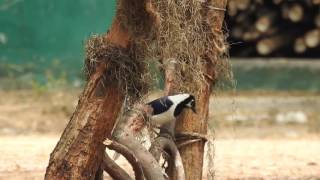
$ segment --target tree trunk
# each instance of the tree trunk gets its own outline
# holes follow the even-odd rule
[[[196,97],[197,101],[197,114],[190,112],[184,114],[177,122],[176,129],[176,133],[193,132],[201,134],[206,134],[207,132],[209,105],[210,96],[212,89],[212,85],[216,82],[212,82],[215,80],[216,76],[215,72],[217,71],[216,67],[210,63],[207,63],[204,72],[206,72],[208,78],[206,80],[207,82],[202,84],[202,88],[200,93],[198,97]],[[187,180],[201,180],[202,176],[204,149],[205,141],[200,141],[180,148],[180,151],[184,166]],[[222,26],[224,19],[224,14],[225,12],[220,9],[226,9],[227,0],[212,0],[212,2],[209,1],[208,6],[211,6],[215,8],[208,8],[207,17],[205,17],[210,25],[212,29],[213,33],[217,34],[222,35]],[[215,54],[214,53],[214,57],[219,59],[221,56],[219,49],[213,49]],[[176,82],[171,78],[167,76],[168,82],[175,83],[182,83],[180,82]],[[211,55],[205,56],[203,57],[212,57]],[[212,46],[214,48],[216,47],[213,44]],[[211,61],[210,58],[206,60]]]
[[[146,90],[148,85],[141,77],[146,70],[143,51],[146,41],[150,40],[153,26],[156,18],[152,13],[152,8],[149,0],[137,0],[133,1],[125,0],[118,0],[116,16],[110,29],[105,37],[92,38],[88,45],[86,65],[88,78],[87,84],[80,98],[76,109],[62,135],[58,143],[50,156],[49,164],[46,171],[45,179],[87,179],[102,179],[101,169],[106,166],[101,164],[104,156],[105,146],[102,142],[107,138],[112,140],[111,133],[126,98],[127,96],[132,102],[141,96]]]
[[[102,63],[96,68],[96,72],[91,76],[81,96],[77,107],[53,152],[51,154],[49,164],[46,171],[45,179],[94,179],[103,158],[105,147],[102,143],[106,137],[111,138],[111,132],[113,128],[124,99],[124,92],[120,91],[118,87],[113,85],[109,82],[105,82],[104,74],[108,69],[108,65]],[[127,48],[129,41],[129,36],[127,32],[123,31],[117,19],[114,22],[110,31],[106,37],[107,41],[122,48]]]

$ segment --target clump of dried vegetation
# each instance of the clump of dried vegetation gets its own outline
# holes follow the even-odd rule
[[[130,106],[132,106],[134,101],[141,100],[149,91],[152,84],[152,79],[153,77],[150,72],[150,66],[152,58],[147,57],[148,47],[154,38],[155,34],[155,18],[150,12],[149,14],[144,6],[146,4],[146,0],[133,1],[130,3],[119,0],[117,6],[117,12],[116,16],[119,20],[121,27],[128,32],[131,38],[130,41],[130,45],[126,48],[120,47],[108,42],[104,36],[92,36],[88,41],[86,45],[85,74],[88,79],[96,70],[99,66],[103,65],[107,66],[108,71],[104,73],[103,80],[102,82],[118,86],[125,94]]]
[[[127,96],[137,99],[141,97],[141,94],[145,94],[149,89],[149,83],[150,81],[148,75],[148,66],[145,61],[137,57],[134,48],[128,49],[116,46],[106,40],[104,36],[92,36],[88,41],[86,47],[85,73],[87,78],[94,74],[99,66],[107,66],[107,70],[103,75],[103,79],[101,82],[116,86],[125,92]],[[103,87],[107,84],[102,84]]]
[[[180,84],[176,87],[178,92],[190,92],[196,95],[201,89],[201,84],[206,83],[206,78],[210,78],[214,81],[218,79],[232,79],[232,75],[227,57],[227,46],[225,42],[225,37],[223,33],[214,30],[212,24],[213,22],[207,14],[210,11],[204,7],[204,3],[198,0],[183,0],[179,1],[154,1],[153,3],[160,21],[157,38],[154,42],[154,45],[149,48],[151,56],[161,61],[160,68],[164,69],[167,68],[168,63],[175,63],[175,77]],[[206,70],[208,63],[214,67],[215,72],[213,77],[208,77]]]

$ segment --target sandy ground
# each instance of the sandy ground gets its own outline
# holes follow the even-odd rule
[[[213,96],[210,105],[210,125],[215,131],[215,153],[214,166],[216,179],[267,179],[320,179],[320,94],[307,95],[298,93],[289,95],[285,94],[240,94]],[[50,153],[58,140],[61,133],[69,119],[77,103],[78,90],[74,91],[67,91],[49,92],[41,94],[30,91],[14,91],[8,92],[0,91],[0,180],[24,180],[43,179]],[[118,164],[129,169],[128,165],[123,159],[119,159]],[[283,124],[284,120],[289,122]]]
[[[216,172],[216,179],[247,179],[251,178],[256,179],[320,179],[320,140],[309,140],[305,139],[301,140],[271,140],[243,139],[241,140],[218,140],[216,143],[216,154],[215,158]]]
[[[215,167],[216,179],[320,179],[320,143],[319,139],[301,139],[291,140],[271,139],[267,140],[251,139],[218,139],[215,143]],[[0,179],[13,180],[24,180],[43,179],[46,166],[48,162],[49,155],[58,139],[58,136],[24,136],[12,137],[8,136],[6,137],[0,137]],[[120,159],[118,163],[126,166],[124,160]]]

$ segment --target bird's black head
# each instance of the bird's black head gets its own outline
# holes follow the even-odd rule
[[[176,107],[174,111],[174,116],[176,117],[180,114],[182,113],[183,109],[190,108],[195,114],[196,112],[196,108],[195,97],[193,95],[187,94],[176,94],[178,95],[169,96],[170,101],[174,103],[172,104],[176,104]]]
[[[185,103],[185,107],[187,108],[191,108],[191,109],[195,114],[196,112],[196,104],[195,97],[192,95],[191,95],[183,102]]]

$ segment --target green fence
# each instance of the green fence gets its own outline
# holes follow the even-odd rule
[[[25,88],[38,88],[44,87],[49,88],[53,84],[72,84],[78,87],[82,82],[82,68],[84,56],[84,42],[91,34],[104,33],[110,25],[115,12],[115,0],[56,0],[52,1],[46,0],[0,0],[0,89]],[[316,61],[312,62],[296,61],[267,61],[263,60],[259,61],[241,61],[238,60],[233,62],[233,67],[238,90],[297,90],[320,91],[320,64]]]
[[[0,0],[0,76],[19,76],[22,74],[26,74],[40,82],[48,80],[46,76],[58,76],[57,73],[72,79],[80,74],[83,61],[84,50],[83,50],[85,41],[90,35],[105,32],[110,24],[115,12],[115,0],[56,0],[52,1],[46,0],[34,0],[30,1],[24,0]]]
[[[236,82],[236,89],[241,90],[254,90],[273,91],[277,90],[284,91],[299,91],[320,92],[320,60],[287,59],[260,59],[242,60],[238,59],[233,61],[232,62],[233,70]]]

